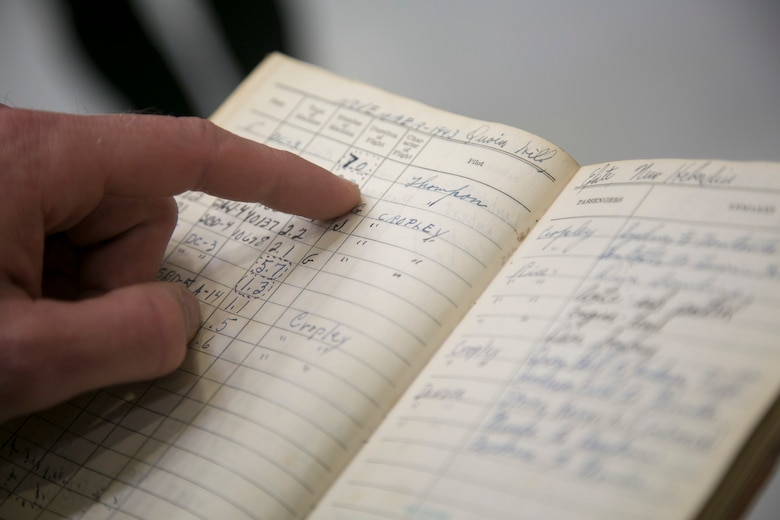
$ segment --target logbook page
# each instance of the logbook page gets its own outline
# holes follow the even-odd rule
[[[660,160],[620,162],[584,167],[413,384],[385,422],[325,498],[313,518],[350,520],[387,519],[682,519],[694,517],[753,428],[777,397],[780,377],[780,164]]]
[[[186,285],[200,300],[204,322],[181,369],[158,381],[102,390],[58,408],[0,426],[0,518],[13,520],[55,518],[228,519],[304,518],[409,383],[578,167],[559,147],[524,132],[447,114],[276,55],[266,60],[213,117],[218,124],[238,134],[299,155],[359,184],[364,198],[352,212],[330,221],[315,221],[277,212],[258,204],[219,199],[196,192],[178,197],[180,217],[158,279]]]

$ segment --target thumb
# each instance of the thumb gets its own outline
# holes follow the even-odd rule
[[[197,299],[183,287],[163,282],[154,282],[116,289],[101,296],[75,302],[65,302],[43,299],[23,303],[10,299],[0,302],[0,421],[49,406],[89,390],[115,384],[157,377],[174,370],[183,360],[187,342],[197,331],[200,315]]]

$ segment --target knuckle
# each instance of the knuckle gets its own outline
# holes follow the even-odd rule
[[[218,127],[209,120],[197,117],[182,117],[177,119],[186,134],[188,139],[195,143],[202,143],[206,145],[210,144],[219,139],[220,132]]]
[[[191,144],[194,143],[199,153],[196,158],[197,163],[194,171],[199,172],[192,189],[196,191],[209,191],[208,183],[209,173],[218,168],[219,151],[224,146],[228,134],[209,120],[195,117],[179,118],[185,133],[185,141]]]

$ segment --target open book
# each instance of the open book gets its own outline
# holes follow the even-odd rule
[[[180,219],[158,278],[184,284],[200,299],[205,320],[181,369],[164,379],[94,392],[47,411],[0,426],[0,519],[419,519],[646,519],[731,518],[741,512],[772,464],[780,442],[780,164],[685,160],[635,160],[581,167],[558,146],[520,130],[445,113],[278,55],[269,56],[216,113],[213,121],[236,133],[295,153],[361,185],[364,202],[347,215],[327,222],[309,220],[248,204],[188,192],[179,197]]]

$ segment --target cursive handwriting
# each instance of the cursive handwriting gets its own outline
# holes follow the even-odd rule
[[[406,187],[415,188],[433,192],[441,195],[440,197],[427,202],[427,206],[432,207],[442,201],[450,197],[460,201],[475,205],[481,208],[486,208],[487,204],[483,202],[480,198],[466,191],[469,187],[468,184],[455,188],[448,188],[435,183],[438,178],[438,174],[427,177],[416,176],[410,181],[403,185]]]
[[[325,347],[322,352],[326,352],[341,347],[351,339],[351,336],[346,335],[343,331],[344,329],[341,323],[330,321],[304,311],[298,313],[289,320],[288,325],[290,329],[301,334],[309,340],[321,342]]]
[[[545,242],[542,250],[556,251],[560,250],[563,254],[570,252],[575,248],[586,240],[594,236],[595,230],[591,225],[591,221],[588,220],[579,224],[571,224],[559,227],[557,223],[551,225],[544,229],[537,235],[536,240]],[[565,244],[563,247],[558,247],[561,242]]]
[[[491,128],[487,125],[483,125],[469,132],[465,135],[467,143],[473,143],[493,146],[501,149],[505,148],[508,143],[508,141],[503,132],[496,134],[491,133]]]

